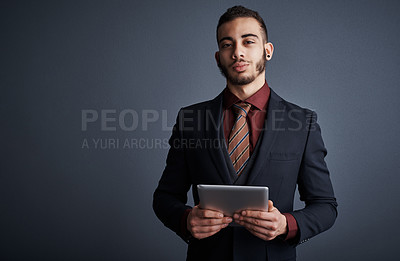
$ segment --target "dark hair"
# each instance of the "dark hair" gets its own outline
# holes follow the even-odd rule
[[[218,30],[221,25],[227,22],[229,22],[237,18],[248,17],[256,19],[259,22],[260,26],[263,30],[262,30],[264,34],[266,42],[268,42],[268,35],[266,26],[261,16],[257,12],[242,6],[234,6],[230,8],[220,17],[217,27],[217,34],[216,32],[217,38],[217,42],[218,40]]]

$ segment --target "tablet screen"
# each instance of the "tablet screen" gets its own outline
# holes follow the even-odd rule
[[[200,201],[200,208],[214,210],[223,212],[227,216],[232,216],[236,212],[247,209],[268,211],[268,187],[256,186],[246,186],[224,185],[197,185]]]

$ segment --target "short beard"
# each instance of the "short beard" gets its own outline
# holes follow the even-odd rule
[[[219,63],[218,66],[222,75],[232,84],[235,85],[245,85],[249,84],[255,80],[257,76],[258,76],[265,70],[267,61],[265,57],[266,57],[266,52],[264,49],[263,59],[260,60],[256,65],[256,72],[258,72],[258,74],[257,75],[253,75],[246,77],[234,77],[228,73],[228,72],[227,68]],[[241,61],[245,61],[243,60],[238,60]]]

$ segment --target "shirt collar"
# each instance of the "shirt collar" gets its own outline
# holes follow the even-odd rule
[[[259,110],[266,110],[267,105],[270,94],[270,89],[267,83],[266,81],[265,84],[255,93],[244,101],[251,104],[251,105]],[[229,110],[231,106],[236,103],[240,102],[241,100],[236,96],[226,87],[223,94],[223,98],[224,108]]]

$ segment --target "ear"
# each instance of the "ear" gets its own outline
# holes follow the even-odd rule
[[[265,45],[266,56],[265,59],[268,60],[268,61],[272,59],[273,51],[274,51],[274,47],[272,43],[271,42],[267,42]]]
[[[218,67],[220,65],[220,61],[219,52],[220,51],[215,52],[215,59],[217,63]]]

